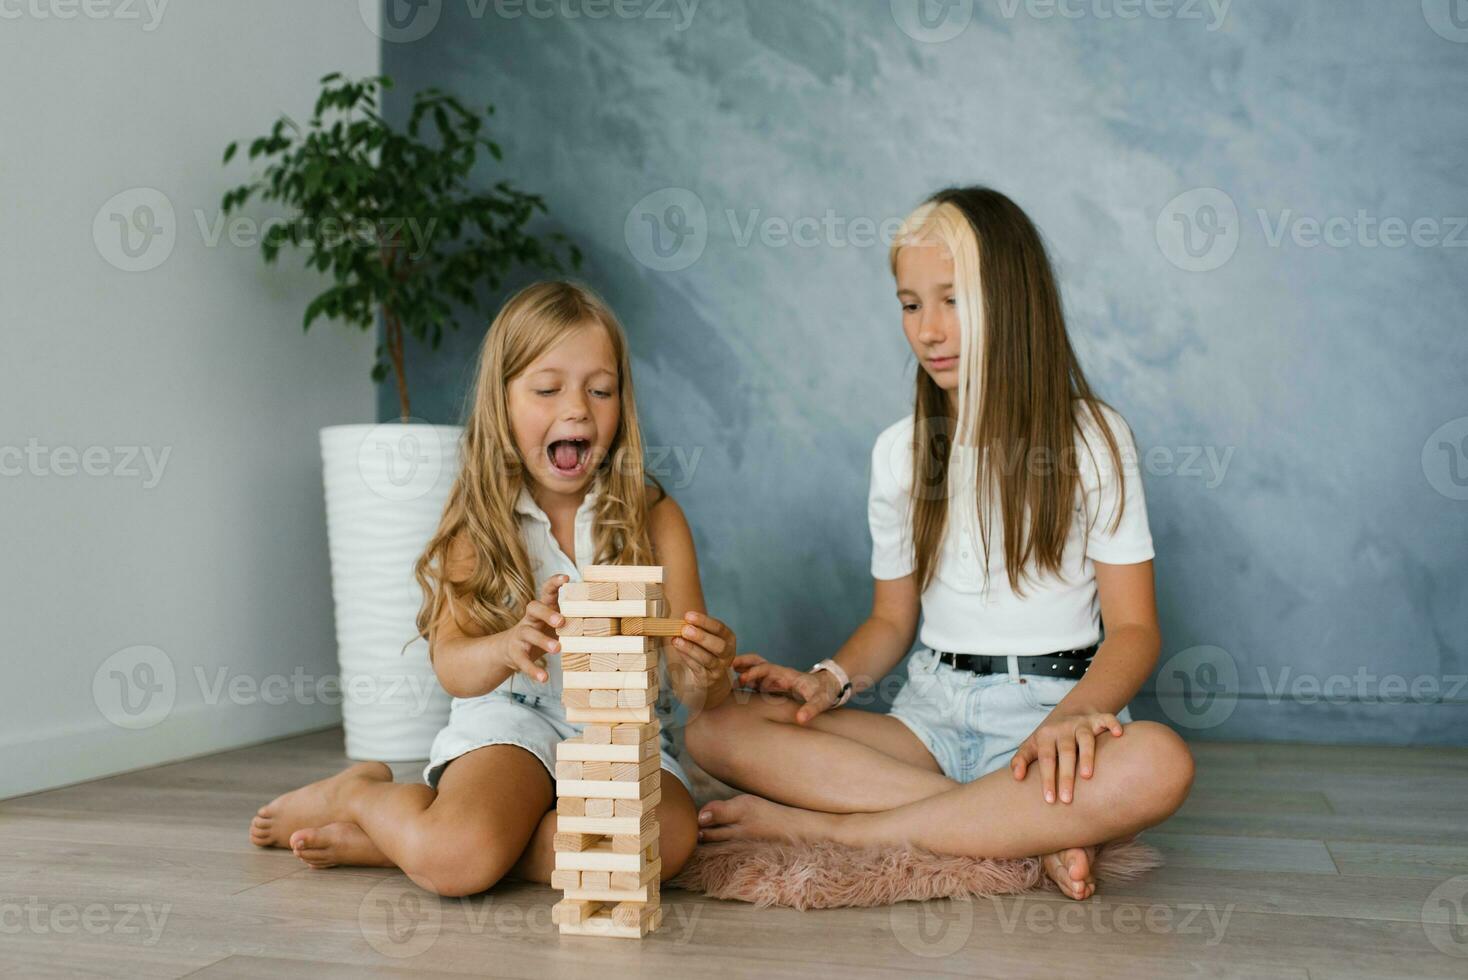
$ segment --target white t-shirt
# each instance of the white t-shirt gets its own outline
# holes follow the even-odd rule
[[[1081,410],[1076,459],[1080,474],[1077,508],[1062,555],[1061,575],[1040,575],[1033,569],[1021,581],[1023,597],[1010,588],[1003,555],[1003,531],[997,520],[990,522],[989,582],[985,588],[977,515],[951,501],[935,577],[921,597],[923,620],[920,638],[923,645],[945,652],[1008,655],[1036,655],[1086,647],[1100,640],[1100,615],[1093,561],[1109,564],[1141,563],[1154,557],[1134,439],[1119,412],[1102,407],[1121,455],[1122,474],[1115,473],[1104,438],[1089,412]],[[871,572],[879,580],[899,579],[914,572],[910,511],[913,417],[909,415],[880,434],[873,449],[868,517],[873,544]],[[1112,531],[1119,485],[1125,483],[1125,505],[1120,524]]]

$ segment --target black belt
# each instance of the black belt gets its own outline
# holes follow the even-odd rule
[[[1098,646],[1093,644],[1087,648],[1034,656],[1017,656],[1019,673],[1027,675],[1067,678],[1078,678],[1084,675]],[[939,652],[939,662],[979,675],[1008,673],[1008,657],[1001,655],[980,655]]]

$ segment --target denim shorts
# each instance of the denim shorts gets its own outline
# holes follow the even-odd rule
[[[492,745],[513,745],[524,749],[540,760],[554,780],[556,744],[580,733],[583,725],[566,721],[559,694],[546,689],[551,686],[535,684],[517,676],[513,690],[499,689],[481,697],[452,700],[449,723],[435,737],[424,773],[424,781],[435,788],[444,769],[453,760],[474,750]],[[664,727],[661,736],[661,768],[671,773],[692,793],[689,778],[675,756],[674,729],[670,728],[666,719],[661,718]],[[557,669],[552,679],[559,682]]]
[[[910,729],[934,757],[946,777],[965,784],[1007,765],[1016,750],[1079,680],[1005,673],[980,676],[939,662],[937,651],[925,649],[915,652],[909,660],[908,681],[895,698],[890,713]],[[1132,720],[1125,707],[1117,716],[1124,725]]]

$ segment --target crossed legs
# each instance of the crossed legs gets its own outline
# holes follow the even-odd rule
[[[1046,870],[1075,898],[1090,895],[1088,846],[1126,837],[1168,818],[1185,800],[1193,775],[1192,759],[1181,739],[1164,725],[1133,721],[1120,737],[1109,736],[1098,743],[1094,776],[1078,781],[1072,803],[1045,803],[1040,792],[1038,765],[1019,782],[1006,767],[965,785],[944,777],[929,752],[904,724],[889,716],[848,709],[825,712],[806,726],[794,724],[795,702],[761,695],[742,700],[742,693],[694,719],[687,732],[688,747],[698,762],[713,775],[751,794],[708,805],[700,814],[700,839],[712,841],[743,837],[833,840],[853,846],[912,845],[941,853],[1000,858],[1050,855]]]

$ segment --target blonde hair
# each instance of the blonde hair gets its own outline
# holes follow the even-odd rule
[[[521,617],[538,589],[519,529],[515,506],[526,479],[526,467],[513,438],[506,386],[536,359],[578,329],[595,323],[606,330],[618,365],[620,420],[605,459],[601,460],[595,478],[594,562],[605,564],[653,564],[647,525],[649,489],[663,495],[660,485],[647,486],[626,335],[611,309],[589,287],[566,281],[547,281],[530,285],[509,299],[493,321],[480,348],[473,395],[461,440],[461,466],[437,529],[413,570],[424,596],[416,621],[419,636],[427,638],[431,652],[438,622],[446,608],[468,635],[485,635],[505,630]]]
[[[925,590],[934,575],[949,514],[948,498],[962,502],[965,517],[976,516],[987,578],[994,503],[1002,524],[1002,545],[1009,585],[1017,594],[1030,571],[1059,572],[1080,486],[1075,454],[1081,411],[1091,413],[1106,443],[1115,474],[1122,473],[1119,446],[1069,343],[1058,287],[1038,229],[1012,199],[987,187],[940,190],[907,217],[888,254],[894,278],[900,250],[917,246],[945,246],[953,257],[955,297],[961,335],[956,421],[950,417],[947,395],[927,373],[919,368],[915,393],[911,525],[917,583]],[[975,458],[973,466],[950,466],[951,459],[971,449]],[[1114,514],[1113,529],[1126,506],[1123,486]],[[1036,459],[1048,459],[1051,465],[1031,466]]]

